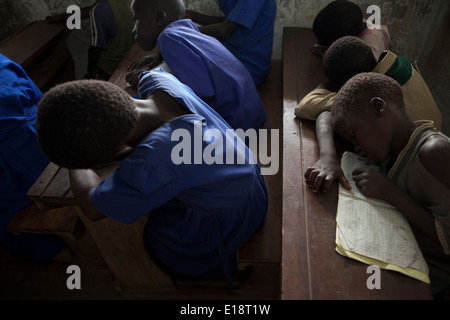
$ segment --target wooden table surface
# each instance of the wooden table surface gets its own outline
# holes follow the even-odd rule
[[[65,22],[49,23],[45,21],[35,21],[4,40],[0,44],[0,53],[1,53],[20,65],[25,68],[39,55],[59,37],[68,32]]]
[[[328,193],[313,194],[305,183],[304,172],[317,161],[319,155],[314,123],[296,118],[293,111],[300,100],[320,83],[324,78],[321,66],[321,57],[312,54],[310,50],[316,41],[311,29],[286,27],[283,32],[283,135],[284,139],[283,154],[283,182],[282,279],[281,298],[286,300],[305,299],[432,299],[430,288],[427,284],[393,271],[381,270],[381,289],[368,289],[366,283],[371,274],[367,273],[368,265],[342,256],[335,251],[336,215],[338,186],[336,182]]]

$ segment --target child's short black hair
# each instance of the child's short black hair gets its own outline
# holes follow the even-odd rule
[[[332,2],[322,9],[317,15],[313,23],[313,30],[314,34],[318,40],[319,44],[328,46],[341,37],[350,35],[351,36],[356,36],[362,32],[363,14],[361,8],[354,3],[344,0],[337,0]]]
[[[367,111],[372,98],[377,97],[381,98],[385,101],[390,102],[399,107],[404,108],[403,94],[401,87],[396,80],[386,75],[372,72],[361,73],[353,77],[339,90],[334,99],[331,111],[332,116],[336,117],[338,114],[341,119],[349,119],[357,117]]]
[[[335,87],[339,88],[348,80],[355,75],[359,73],[372,71],[377,66],[377,61],[371,48],[362,40],[353,36],[345,36],[335,41],[326,51],[323,58],[323,66],[324,72],[328,79]]]
[[[39,145],[48,158],[53,162],[60,166],[73,169],[94,168],[111,160],[120,145],[130,133],[136,124],[138,115],[133,102],[127,93],[112,83],[96,80],[79,80],[65,83],[50,89],[39,102],[37,110],[36,127]]]

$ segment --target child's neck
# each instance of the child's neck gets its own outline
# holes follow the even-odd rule
[[[178,117],[188,113],[190,113],[166,93],[162,91],[157,91],[147,99],[139,100],[134,100],[138,114],[138,121],[133,131],[128,140],[128,144],[133,147],[146,136],[164,124]]]
[[[400,153],[407,145],[412,134],[416,128],[416,124],[412,121],[408,119],[404,121],[398,121],[396,124],[396,129],[394,133],[394,139],[392,145],[391,152],[395,159],[397,158]]]

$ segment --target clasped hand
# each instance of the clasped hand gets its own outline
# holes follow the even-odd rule
[[[307,183],[313,192],[317,193],[320,191],[324,192],[328,191],[332,184],[336,179],[341,183],[343,187],[349,190],[352,188],[345,176],[337,160],[320,158],[314,166],[308,168],[304,175]],[[393,182],[384,174],[370,168],[357,168],[352,173],[352,177],[358,189],[365,195],[372,198],[386,200],[387,196],[392,189]]]
[[[137,60],[128,66],[126,70],[127,71],[126,78],[127,83],[131,85],[132,87],[137,88],[140,74],[143,72],[151,70],[162,62],[162,58],[160,54],[156,51]]]
[[[336,158],[332,157],[327,158],[322,156],[315,164],[314,166],[308,168],[304,175],[307,182],[313,193],[317,193],[320,191],[327,192],[336,178],[346,189],[352,189],[346,178]]]

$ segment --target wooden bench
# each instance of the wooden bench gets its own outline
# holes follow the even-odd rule
[[[186,299],[278,299],[280,294],[281,230],[281,168],[277,175],[265,176],[269,197],[269,208],[266,221],[253,237],[239,252],[239,268],[243,270],[250,267],[252,271],[243,283],[236,279],[237,289],[229,291],[223,278],[193,277],[173,278],[162,271],[148,255],[143,243],[144,228],[147,216],[130,225],[121,224],[108,218],[95,222],[86,218],[74,201],[68,178],[68,170],[57,166],[51,163],[45,170],[30,189],[27,195],[40,209],[55,206],[69,206],[75,210],[93,241],[98,248],[116,280],[116,288],[124,298]],[[282,96],[282,76],[281,61],[273,61],[269,76],[259,90],[268,118],[265,129],[281,128]],[[132,62],[146,53],[135,44],[131,49],[109,81],[124,89],[131,95],[136,94],[136,90],[126,85],[125,76],[125,69]],[[109,169],[107,168],[99,174],[106,177]],[[279,143],[281,146],[281,135]]]
[[[22,66],[29,76],[41,91],[45,91],[56,84],[75,79],[74,62],[66,44],[65,40],[69,32],[64,21],[53,23],[49,23],[45,21],[37,21],[28,25],[4,40],[0,44],[0,53]]]
[[[304,176],[306,169],[318,160],[318,148],[314,123],[296,118],[293,111],[300,100],[324,79],[320,57],[309,52],[316,41],[311,29],[284,27],[283,34],[283,134],[284,138],[283,153],[282,221],[283,234],[282,243],[281,298],[286,300],[311,299],[432,299],[429,285],[392,271],[381,270],[381,289],[369,290],[365,284],[370,274],[367,274],[367,265],[339,255],[335,250],[335,240],[336,224],[335,219],[337,204],[337,183],[325,194],[313,194],[305,183]]]

